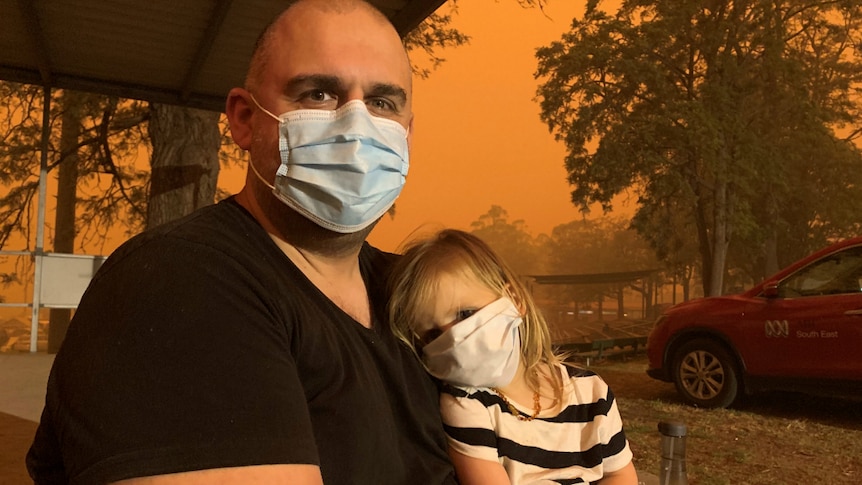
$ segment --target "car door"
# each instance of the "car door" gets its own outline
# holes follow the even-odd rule
[[[787,355],[779,357],[774,370],[781,374],[843,379],[862,379],[862,246],[853,246],[824,256],[790,275],[778,284],[778,296],[767,303],[768,311],[764,312],[764,336],[771,339],[786,340]]]

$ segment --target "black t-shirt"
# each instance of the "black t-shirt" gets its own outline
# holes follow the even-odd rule
[[[412,353],[394,338],[384,322],[386,272],[393,256],[364,245],[359,262],[372,301],[373,329],[365,328],[333,304],[289,261],[255,220],[231,198],[174,223],[143,233],[123,245],[103,265],[81,301],[53,367],[48,383],[46,405],[27,463],[36,483],[100,483],[132,477],[220,467],[291,463],[320,464],[325,484],[424,484],[455,483],[439,416],[437,390]]]

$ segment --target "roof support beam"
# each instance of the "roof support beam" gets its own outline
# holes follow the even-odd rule
[[[212,49],[212,46],[222,27],[233,0],[220,0],[216,5],[207,24],[207,28],[198,46],[196,53],[186,74],[181,90],[181,100],[188,101],[194,82],[198,79],[200,72]]]
[[[410,1],[395,15],[391,19],[392,24],[396,26],[398,33],[402,37],[418,26],[421,22],[437,10],[446,0],[432,0],[430,1]]]
[[[51,86],[51,64],[47,48],[45,42],[40,20],[37,12],[33,4],[32,0],[18,0],[19,9],[26,24],[25,30],[28,35],[28,40],[37,56],[36,63],[38,67],[43,86]]]
[[[85,92],[90,92],[123,98],[138,99],[157,103],[181,105],[194,108],[220,112],[224,110],[225,104],[224,96],[209,96],[197,93],[190,93],[185,99],[181,99],[179,92],[167,89],[157,89],[150,86],[125,84],[114,82],[55,74],[51,80],[51,87],[58,89],[68,89]],[[14,82],[39,85],[44,85],[40,80],[39,73],[34,70],[17,69],[0,66],[0,79]]]

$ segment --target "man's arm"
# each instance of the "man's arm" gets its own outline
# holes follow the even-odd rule
[[[146,477],[135,478],[114,482],[117,485],[211,485],[226,484],[280,484],[303,485],[322,485],[323,483],[319,468],[315,465],[259,465],[228,468],[210,469]]]

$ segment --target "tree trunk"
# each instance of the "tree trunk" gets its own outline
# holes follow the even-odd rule
[[[625,319],[625,313],[624,290],[624,286],[621,285],[616,288],[617,309],[618,307],[617,314],[617,319],[621,320]]]
[[[672,289],[671,294],[671,306],[676,305],[677,301],[676,302],[677,284],[677,275],[674,273],[672,276],[672,281],[671,285]]]
[[[689,265],[684,267],[683,272],[683,277],[681,282],[682,286],[683,294],[683,301],[685,302],[691,300],[690,292],[692,279],[694,274],[694,265]]]
[[[704,296],[718,296],[722,294],[723,286],[723,279],[729,243],[729,233],[728,212],[729,214],[728,188],[726,182],[716,182],[714,205],[714,226],[711,234],[712,238],[710,242],[712,249],[711,269],[709,281],[709,292]]]
[[[697,234],[698,249],[702,266],[702,283],[704,295],[708,296],[711,291],[710,286],[712,282],[712,273],[713,249],[710,238],[710,232],[707,207],[710,205],[708,198],[702,193],[703,189],[699,182],[695,181],[690,183],[695,194],[695,223]]]
[[[219,113],[175,106],[152,104],[149,125],[149,132],[153,147],[151,166],[151,176],[147,214],[147,227],[153,227],[182,217],[196,209],[213,203],[219,169],[220,132],[218,128]]]
[[[765,242],[765,262],[763,278],[767,277],[778,272],[780,268],[778,260],[777,249],[778,245],[777,242],[778,238],[776,228],[771,228]]]
[[[81,128],[82,109],[85,95],[74,91],[64,90],[61,103],[63,110],[61,121],[60,156],[63,157],[59,164],[58,175],[57,204],[54,234],[54,252],[73,254],[76,232],[75,226],[76,214],[76,194],[79,158],[77,149]],[[49,310],[48,343],[48,353],[57,353],[67,331],[71,317],[71,309],[54,309]]]

